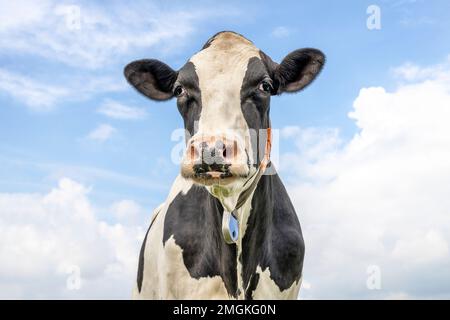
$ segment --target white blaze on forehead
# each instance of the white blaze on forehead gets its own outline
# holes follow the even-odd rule
[[[198,132],[207,135],[227,133],[230,129],[239,131],[238,135],[248,135],[248,127],[241,109],[241,98],[240,96],[242,84],[246,73],[249,60],[253,57],[259,57],[259,49],[254,46],[250,41],[237,34],[227,32],[217,35],[207,48],[194,55],[190,61],[194,64],[199,81],[199,85],[201,93],[202,107],[198,127]]]

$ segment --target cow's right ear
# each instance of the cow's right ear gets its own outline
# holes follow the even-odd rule
[[[138,90],[138,91],[151,99],[160,101],[167,100],[173,97],[173,86],[177,77],[177,72],[164,63],[153,59],[145,59],[132,62],[125,67],[124,72],[125,77],[130,84]]]

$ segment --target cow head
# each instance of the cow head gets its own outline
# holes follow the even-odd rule
[[[321,51],[309,48],[296,50],[287,55],[280,64],[274,62],[251,42],[239,34],[232,32],[220,32],[207,41],[202,50],[197,53],[177,72],[159,60],[147,59],[135,61],[126,66],[124,73],[127,81],[141,93],[153,100],[165,100],[176,98],[179,111],[183,118],[186,131],[186,148],[181,167],[181,175],[203,185],[221,184],[225,185],[238,180],[243,181],[255,171],[264,154],[264,149],[267,136],[266,129],[270,127],[269,111],[270,97],[285,92],[296,92],[306,87],[319,73],[325,61],[325,57]]]

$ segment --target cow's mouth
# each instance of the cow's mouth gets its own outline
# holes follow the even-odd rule
[[[197,183],[204,185],[223,184],[227,184],[235,180],[235,177],[231,171],[231,164],[214,164],[210,165],[206,164],[198,164],[193,166],[193,174],[191,178]]]
[[[220,179],[229,178],[233,176],[233,175],[230,170],[230,164],[217,164],[215,163],[210,165],[208,164],[202,163],[204,164],[197,164],[193,166],[194,176],[195,178],[206,179]]]
[[[249,169],[247,165],[242,166],[233,164],[214,164],[210,165],[204,164],[196,164],[192,166],[182,166],[181,174],[185,178],[193,180],[195,183],[208,186],[218,184],[222,185],[226,185],[231,183],[239,179],[245,179],[249,174]]]
[[[209,171],[204,173],[194,174],[195,179],[196,178],[203,179],[221,179],[233,177],[233,175],[232,174],[228,172],[226,173],[214,171]]]
[[[209,171],[201,174],[195,174],[190,177],[191,180],[197,184],[206,186],[219,185],[228,185],[234,182],[240,178],[230,173],[225,173],[213,171]]]

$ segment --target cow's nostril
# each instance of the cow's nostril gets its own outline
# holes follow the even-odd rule
[[[193,143],[190,148],[190,156],[192,160],[194,160],[198,158],[199,157],[199,153],[197,148]]]
[[[221,154],[223,158],[226,158],[227,154],[226,147],[225,143],[221,140],[218,140],[215,145],[215,149],[220,152],[217,153],[220,154]]]

